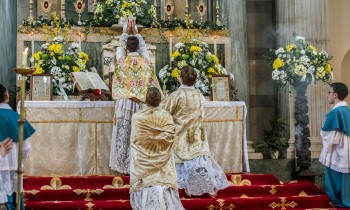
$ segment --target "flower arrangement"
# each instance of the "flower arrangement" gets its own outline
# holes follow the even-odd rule
[[[88,55],[84,52],[80,52],[79,48],[79,44],[72,42],[67,42],[60,36],[52,38],[54,39],[47,42],[41,46],[41,50],[35,53],[34,56],[35,70],[34,74],[53,74],[54,93],[59,95],[63,94],[63,91],[73,91],[73,84],[69,75],[70,72],[77,72],[85,70],[88,59]]]
[[[277,81],[282,87],[286,87],[288,83],[293,86],[300,82],[314,83],[318,80],[325,82],[331,82],[332,78],[332,68],[329,62],[331,58],[326,51],[322,51],[318,52],[316,48],[306,42],[304,37],[298,36],[295,35],[294,43],[289,44],[274,51],[273,61],[270,64],[273,69],[272,74],[272,79]]]
[[[111,24],[116,23],[119,18],[127,19],[130,16],[134,16],[141,21],[145,19],[153,22],[155,11],[154,5],[150,5],[144,0],[101,0],[97,6],[95,13],[99,22],[103,25],[113,25]],[[150,9],[146,10],[147,4]]]
[[[171,58],[175,65],[173,66],[166,65],[160,70],[158,75],[160,79],[163,84],[163,88],[167,94],[174,91],[178,88],[180,84],[178,80],[180,73],[182,67],[188,65],[194,68],[198,74],[198,78],[194,86],[201,91],[205,95],[210,95],[209,80],[213,75],[227,75],[226,69],[220,64],[219,60],[216,55],[212,54],[209,49],[208,44],[200,41],[196,39],[192,39],[189,43],[184,43],[180,42],[175,45],[176,50],[172,53]],[[233,76],[231,73],[230,76],[231,80],[233,80]]]

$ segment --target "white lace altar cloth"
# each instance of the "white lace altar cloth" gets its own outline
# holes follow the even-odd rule
[[[32,125],[36,129],[36,133],[32,136],[31,141],[32,147],[27,161],[25,165],[25,175],[47,176],[60,175],[58,176],[71,175],[114,175],[108,166],[112,131],[114,105],[114,101],[25,101],[25,110],[26,118]],[[212,156],[225,172],[249,172],[249,168],[246,137],[246,128],[245,121],[247,112],[246,107],[244,102],[216,102],[208,101],[205,105],[205,116],[204,120],[208,135],[208,140]]]

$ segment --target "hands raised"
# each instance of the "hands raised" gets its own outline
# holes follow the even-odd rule
[[[136,20],[134,19],[129,19],[128,18],[127,23],[126,33],[129,34],[130,32],[135,35],[135,34],[139,33],[138,32],[136,24]]]
[[[8,138],[7,137],[4,141],[0,142],[0,155],[3,157],[10,152],[11,148],[12,150],[13,143],[12,139]]]

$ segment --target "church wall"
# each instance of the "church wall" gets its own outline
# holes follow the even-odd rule
[[[348,55],[350,50],[350,28],[349,24],[350,14],[348,11],[350,8],[350,1],[346,0],[336,0],[338,1],[328,0],[329,8],[329,20],[330,42],[329,46],[330,50],[330,54],[334,57],[331,62],[334,69],[334,73],[335,81],[340,81],[345,83],[350,88],[350,56]],[[350,103],[350,99],[348,97],[347,102]]]
[[[249,112],[250,128],[250,140],[253,141],[253,147],[260,139],[264,129],[268,129],[270,119],[274,116],[276,104],[276,96],[273,88],[274,84],[271,78],[271,70],[267,67],[267,63],[262,56],[265,55],[269,52],[269,49],[275,47],[275,0],[247,0],[247,17],[248,21],[247,28],[249,71],[250,72],[249,77],[250,85],[249,90],[250,108]]]

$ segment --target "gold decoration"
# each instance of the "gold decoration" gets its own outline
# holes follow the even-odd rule
[[[33,21],[34,20],[33,13],[33,0],[30,0],[29,3],[29,20]]]
[[[167,0],[164,8],[165,12],[165,13],[168,17],[169,20],[171,16],[174,12],[174,5],[173,0]]]
[[[223,199],[218,199],[217,201],[219,202],[219,206],[210,205],[209,207],[206,207],[210,210],[231,210],[235,208],[236,206],[232,204],[231,204],[227,206],[226,207],[224,202],[226,201]]]
[[[26,199],[26,195],[32,194],[30,195],[35,195],[41,191],[35,190],[30,190],[28,191],[23,191],[23,199],[25,203],[28,199]]]
[[[105,191],[101,189],[90,190],[90,189],[85,190],[77,189],[72,192],[74,192],[78,195],[82,194],[86,194],[86,198],[83,200],[88,201],[93,201],[93,199],[91,197],[92,194],[96,194],[99,195]]]
[[[121,188],[125,187],[123,181],[123,179],[121,177],[117,176],[115,177],[114,177],[112,181],[112,185],[106,185],[102,188],[105,189],[114,189]]]
[[[277,191],[275,188],[277,187],[275,185],[271,185],[271,190],[269,191],[273,196]]]
[[[216,23],[219,27],[221,24],[221,22],[219,16],[219,2],[220,1],[216,0]]]
[[[298,196],[305,197],[309,196],[306,192],[302,191],[301,191]]]
[[[289,203],[287,203],[286,198],[287,197],[281,197],[280,200],[281,198],[281,203],[278,203],[274,202],[269,205],[271,207],[274,209],[276,208],[285,209],[289,208],[289,207],[293,208],[298,205],[297,203],[293,201]]]
[[[245,194],[243,194],[239,197],[242,198],[248,198],[250,197]]]
[[[84,11],[85,7],[85,2],[84,4],[83,0],[76,0],[75,4],[74,2],[75,9],[78,14],[78,26],[79,24],[80,22],[81,24],[81,13]]]
[[[90,202],[86,204],[85,205],[89,208],[86,210],[93,210],[93,206],[96,205]]]
[[[199,0],[197,7],[197,11],[200,17],[201,22],[203,22],[203,17],[206,13],[206,6],[203,0]]]
[[[42,0],[40,4],[42,9],[45,13],[45,18],[48,18],[48,14],[51,10],[52,4],[53,3],[47,0]]]
[[[233,186],[251,186],[251,181],[247,179],[242,180],[242,176],[240,175],[231,175],[231,182]]]
[[[62,182],[60,178],[59,177],[55,177],[50,180],[50,185],[45,185],[40,188],[40,190],[55,190],[68,189],[72,189],[71,186],[67,185],[62,185]]]
[[[61,0],[61,18],[65,19],[65,0]]]

